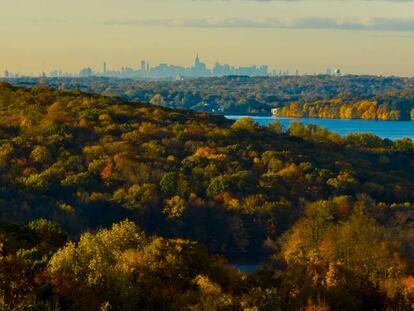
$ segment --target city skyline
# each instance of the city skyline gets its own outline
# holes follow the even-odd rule
[[[77,72],[65,72],[60,69],[55,69],[49,72],[42,71],[41,73],[18,73],[8,69],[3,72],[3,77],[8,78],[29,76],[36,77],[44,76],[51,77],[82,77],[97,76],[127,78],[147,78],[158,79],[169,78],[204,77],[237,75],[242,76],[265,76],[290,75],[299,75],[298,68],[292,71],[286,70],[282,70],[270,69],[268,65],[263,64],[259,65],[235,66],[217,61],[215,62],[214,66],[209,66],[203,62],[198,52],[191,66],[184,66],[173,64],[163,63],[152,66],[148,60],[139,60],[134,67],[124,66],[120,68],[113,68],[105,60],[102,64],[101,70],[90,66],[83,67]],[[334,72],[333,70],[327,69],[324,73]]]
[[[414,1],[372,0],[303,0],[299,1],[209,0],[151,0],[75,0],[68,2],[63,0],[13,1],[0,0],[2,4],[0,15],[0,70],[27,73],[48,72],[58,68],[65,72],[75,72],[86,66],[100,69],[104,60],[113,68],[136,67],[136,55],[153,63],[172,63],[181,66],[189,66],[195,51],[202,51],[204,62],[211,68],[219,57],[223,63],[230,63],[234,66],[246,66],[256,63],[266,64],[271,68],[281,68],[309,73],[323,72],[328,68],[340,68],[349,73],[360,74],[412,76],[414,72],[414,16]]]
[[[71,71],[66,71],[61,69],[41,70],[34,72],[14,71],[13,68],[4,67],[4,70],[0,71],[0,77],[6,78],[21,77],[39,77],[43,76],[50,77],[72,77],[101,76],[127,78],[179,78],[176,76],[191,77],[206,77],[234,75],[259,76],[282,76],[315,75],[344,75],[345,71],[334,65],[332,67],[320,68],[314,71],[309,72],[301,70],[297,67],[286,68],[282,65],[278,68],[267,64],[244,64],[238,65],[223,63],[217,60],[211,64],[203,61],[202,64],[207,70],[208,74],[193,74],[189,72],[194,66],[189,61],[184,64],[171,64],[167,62],[159,63],[153,66],[151,61],[144,60],[140,60],[131,65],[121,65],[120,67],[112,66],[107,61],[103,61],[100,65],[102,69],[99,69],[99,65],[85,65]],[[412,75],[403,75],[388,73],[352,72],[345,73],[352,75],[394,76],[399,77],[414,77],[414,70]],[[170,71],[177,71],[173,74],[169,74],[155,73],[167,68]],[[153,75],[148,75],[144,76],[138,73],[143,71],[153,72]],[[225,73],[217,73],[217,67],[224,67]],[[254,74],[245,73],[246,70],[257,70],[258,73]],[[199,58],[199,53],[197,53],[195,58]],[[145,64],[145,70],[143,70],[143,61]],[[182,70],[187,72],[183,74]]]

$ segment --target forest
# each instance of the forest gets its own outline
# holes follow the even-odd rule
[[[247,117],[234,122],[219,115],[161,107],[158,103],[85,93],[77,88],[22,87],[0,82],[0,310],[322,310],[410,310],[414,304],[414,143],[409,138],[393,141],[368,134],[353,133],[343,137],[317,126],[294,121],[287,130],[277,121],[263,128]],[[246,274],[230,263],[245,256],[255,257],[260,263],[259,268]]]
[[[165,81],[118,79],[101,77],[79,78],[18,78],[10,80],[15,84],[33,86],[38,84],[66,90],[78,89],[84,92],[101,94],[107,96],[117,96],[129,101],[148,102],[168,108],[184,109],[217,114],[234,115],[270,115],[272,109],[276,107],[278,115],[288,117],[330,118],[384,120],[414,120],[414,79],[410,78],[367,76],[335,76],[320,75],[314,76],[249,77],[245,76],[234,76],[215,78],[186,79],[182,81]]]

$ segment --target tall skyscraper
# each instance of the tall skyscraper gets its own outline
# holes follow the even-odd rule
[[[210,72],[207,68],[205,64],[201,62],[199,56],[197,52],[197,54],[194,62],[194,66],[192,69],[192,75],[195,76],[206,76],[210,74]]]
[[[103,64],[103,74],[105,75],[107,72],[107,65],[105,61]]]
[[[198,53],[197,54],[195,59],[194,66],[195,68],[199,68],[201,64],[201,63]]]
[[[147,68],[146,64],[146,61],[142,60],[140,64],[141,71],[146,71],[146,66]]]

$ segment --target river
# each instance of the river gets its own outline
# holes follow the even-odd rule
[[[248,116],[264,127],[278,118],[287,129],[292,121],[300,121],[307,125],[312,124],[318,125],[331,131],[339,134],[343,136],[351,132],[358,133],[371,133],[382,138],[387,138],[391,140],[395,140],[407,137],[414,140],[414,121],[391,121],[369,120],[355,120],[333,119],[296,118],[276,117],[270,117]],[[244,116],[226,116],[226,118],[233,120],[239,119]]]

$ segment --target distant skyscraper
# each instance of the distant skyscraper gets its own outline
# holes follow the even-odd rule
[[[4,72],[4,76],[5,78],[9,78],[9,74],[10,75],[8,71],[9,70],[5,70]]]
[[[205,64],[201,62],[198,54],[197,54],[194,62],[194,66],[192,69],[192,75],[195,76],[208,76],[210,73]]]
[[[91,77],[93,74],[93,72],[91,68],[87,67],[87,68],[82,69],[79,74],[80,77]]]
[[[194,62],[194,67],[199,67],[201,64],[200,57],[198,56],[198,52],[196,58]]]
[[[194,67],[196,68],[200,68],[198,67],[202,64],[201,63],[198,53],[197,52],[196,58],[194,63]]]
[[[103,64],[103,74],[105,75],[107,72],[107,65],[105,61]]]
[[[142,64],[140,66],[142,71],[146,71],[146,66],[147,68],[146,63],[143,59],[143,62],[142,60],[140,64]]]

